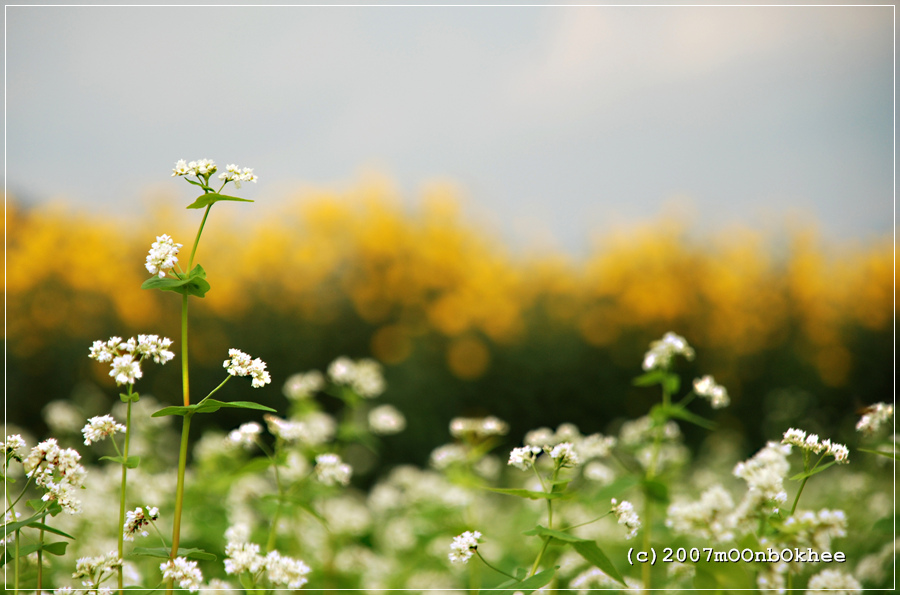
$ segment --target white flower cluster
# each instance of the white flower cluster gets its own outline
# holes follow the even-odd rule
[[[266,555],[265,564],[268,578],[271,583],[284,586],[290,589],[299,589],[308,582],[307,576],[311,571],[310,567],[306,565],[303,561],[280,555],[277,551],[273,550]]]
[[[849,594],[863,593],[862,585],[852,576],[838,570],[827,569],[821,571],[809,579],[806,594],[825,592]]]
[[[509,427],[507,423],[494,416],[489,416],[482,418],[455,418],[451,420],[449,429],[452,437],[460,439],[470,439],[472,438],[483,439],[494,436],[502,436],[508,433]]]
[[[172,270],[178,261],[177,255],[182,244],[174,242],[172,238],[166,234],[156,237],[156,241],[152,243],[145,262],[145,267],[151,275],[156,275],[160,278],[164,278],[168,272]]]
[[[238,542],[230,542],[226,544],[225,553],[227,557],[224,562],[226,574],[240,574],[244,572],[255,574],[265,567],[265,558],[259,554],[260,550],[260,546],[254,543]]]
[[[429,461],[431,466],[438,470],[442,470],[456,464],[461,464],[467,462],[469,457],[469,451],[464,445],[457,443],[449,443],[436,448],[431,452]]]
[[[127,428],[123,425],[118,423],[111,415],[105,415],[103,416],[96,416],[89,419],[87,424],[82,429],[85,446],[102,440],[119,432],[125,432]]]
[[[381,435],[392,435],[403,431],[406,426],[406,420],[403,414],[397,409],[391,405],[382,405],[371,410],[368,415],[368,424],[370,429],[374,434]]]
[[[624,501],[618,502],[616,498],[611,499],[612,509],[618,520],[618,524],[625,526],[630,531],[626,535],[626,539],[630,539],[636,536],[641,526],[641,522],[632,504],[628,501]]]
[[[373,359],[362,359],[354,361],[346,357],[339,357],[330,364],[327,371],[329,377],[334,384],[348,386],[362,398],[375,398],[385,391],[385,383],[380,364]]]
[[[3,447],[5,451],[5,455],[7,459],[12,458],[18,461],[22,461],[26,444],[23,438],[18,434],[16,434],[7,436],[3,444]]]
[[[84,579],[82,584],[94,590],[100,591],[99,585],[104,580],[111,577],[123,563],[116,551],[111,551],[104,555],[79,558],[76,562],[76,569],[71,578],[80,578]],[[68,592],[72,592],[70,587]]]
[[[449,560],[454,563],[466,564],[473,554],[477,547],[478,543],[482,535],[479,531],[467,531],[455,537],[450,546]]]
[[[174,358],[174,353],[168,349],[172,344],[171,339],[154,335],[138,335],[137,339],[133,337],[124,342],[120,337],[113,336],[106,342],[98,340],[93,342],[88,356],[100,362],[112,362],[110,376],[114,377],[118,385],[133,384],[137,379],[143,377],[140,363],[145,357],[149,357],[156,363],[163,365]]]
[[[730,401],[727,390],[722,386],[716,383],[714,379],[711,375],[706,375],[699,379],[695,379],[693,384],[695,393],[710,400],[711,406],[715,409],[723,408],[729,405]]]
[[[668,507],[666,525],[678,533],[695,536],[720,542],[725,542],[733,539],[736,520],[733,514],[734,504],[730,494],[722,486],[717,484],[703,492],[699,501],[694,502],[674,503]]]
[[[262,433],[262,427],[256,422],[248,422],[243,424],[236,429],[231,431],[226,438],[226,442],[232,446],[241,446],[249,450],[255,443],[256,438]]]
[[[218,177],[223,180],[234,182],[236,188],[240,188],[242,182],[257,182],[257,176],[253,174],[253,168],[241,168],[233,163],[226,166],[226,171],[220,174]]]
[[[791,452],[791,446],[769,441],[767,445],[749,460],[738,463],[733,470],[734,475],[746,481],[751,492],[766,500],[772,500],[779,503],[786,502],[787,494],[783,487],[783,481],[790,468],[787,457]]]
[[[288,399],[295,400],[306,399],[314,393],[323,389],[325,384],[324,376],[317,369],[309,372],[294,374],[287,379],[283,387],[283,393]]]
[[[890,423],[893,417],[893,405],[881,402],[867,407],[856,426],[857,430],[867,435],[871,435],[878,431],[880,427],[886,423]]]
[[[508,464],[521,470],[526,471],[533,466],[537,458],[543,451],[542,447],[534,446],[525,446],[512,449],[509,457]]]
[[[831,539],[846,536],[847,521],[845,513],[841,510],[822,509],[817,512],[807,511],[798,511],[792,516],[787,518],[784,523],[785,530],[793,534],[798,544],[811,544],[820,551],[831,551]]]
[[[318,480],[325,485],[348,485],[352,472],[352,468],[347,464],[343,462],[339,455],[332,453],[327,453],[316,456],[316,461],[315,472]]]
[[[661,426],[649,416],[643,416],[622,424],[619,434],[619,444],[628,450],[632,451],[638,463],[646,469],[655,463],[657,471],[667,466],[681,464],[688,458],[688,452],[686,448],[681,442],[682,435],[678,424],[671,419]]]
[[[684,338],[672,332],[667,332],[661,340],[650,343],[650,349],[645,355],[642,366],[645,371],[661,369],[667,369],[670,365],[672,360],[675,355],[681,355],[687,359],[692,360],[696,354]]]
[[[197,176],[201,175],[205,176],[213,174],[217,169],[216,163],[209,159],[202,159],[195,161],[187,162],[184,160],[178,160],[173,170],[172,177],[179,176],[188,176],[192,175]]]
[[[143,528],[159,518],[159,511],[157,507],[138,507],[131,511],[126,512],[126,519],[123,528],[123,538],[127,541],[133,541],[135,534],[139,534],[144,537],[148,536],[148,532]]]
[[[271,378],[269,373],[266,369],[266,364],[259,357],[251,360],[251,356],[237,349],[231,348],[229,351],[229,358],[223,362],[223,367],[225,367],[230,375],[235,376],[252,376],[252,387],[259,388],[271,382]]]
[[[181,588],[194,592],[200,589],[203,579],[202,574],[197,566],[197,562],[183,557],[178,557],[173,560],[169,560],[160,565],[160,570],[163,574],[164,580],[173,580],[177,582]]]
[[[26,475],[34,480],[35,484],[44,489],[46,494],[41,498],[45,501],[56,501],[67,514],[75,514],[81,512],[81,502],[73,496],[76,490],[82,486],[87,473],[85,469],[79,462],[81,457],[79,453],[71,448],[60,449],[55,439],[51,438],[34,447],[23,462]]]
[[[310,412],[298,420],[285,420],[270,414],[263,415],[269,430],[273,435],[287,442],[299,442],[311,446],[317,446],[329,442],[334,436],[336,432],[336,423],[330,415],[322,412]]]
[[[574,448],[573,444],[569,442],[563,442],[549,449],[549,455],[555,462],[557,466],[561,468],[566,467],[574,467],[578,465],[580,461],[577,453]]]
[[[553,447],[563,443],[568,443],[572,445],[571,451],[575,457],[577,464],[583,463],[593,459],[604,458],[610,455],[617,442],[616,437],[610,437],[597,433],[586,436],[582,436],[577,425],[570,423],[562,423],[555,432],[549,428],[543,427],[527,432],[523,441],[526,447],[539,447],[539,449],[549,453]],[[511,460],[509,464],[517,466]]]
[[[824,451],[828,455],[832,455],[837,463],[848,463],[849,450],[846,446],[838,443],[833,443],[828,439],[822,440],[820,443],[818,434],[808,434],[804,431],[799,429],[791,428],[784,433],[782,443],[799,447],[800,448],[818,454]]]

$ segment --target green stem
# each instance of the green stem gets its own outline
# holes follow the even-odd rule
[[[798,504],[800,496],[809,478],[809,475],[803,479],[799,489],[797,493],[791,509],[790,513],[791,517],[794,513]]]
[[[182,296],[182,314],[181,319],[182,341],[182,368],[183,390],[183,398],[184,406],[190,406],[189,375],[188,340],[188,296],[186,294]]]
[[[18,592],[19,588],[19,583],[20,567],[19,563],[20,541],[20,531],[18,528],[15,532],[15,550],[14,591]]]
[[[276,511],[272,520],[267,542],[267,552],[274,550],[277,534],[277,525],[279,521],[283,502],[285,494],[280,478],[277,459],[272,455],[266,453],[272,462],[278,493],[278,501]]]
[[[543,541],[543,545],[532,566],[529,576],[532,576],[536,573],[543,556],[550,542],[551,538],[545,537]],[[548,518],[548,529],[552,529],[553,510],[552,505],[552,500],[548,498],[547,500]],[[551,490],[558,477],[560,468],[558,464],[554,470],[551,479]],[[542,487],[545,493],[549,493],[543,481],[538,472],[538,477],[541,481]]]
[[[126,427],[123,450],[123,457],[120,492],[120,507],[118,525],[118,556],[120,560],[124,559],[124,530],[126,497],[127,475],[130,438],[132,401],[129,399],[127,403],[126,422],[125,427]],[[124,578],[122,565],[117,570],[118,589],[121,595],[124,593]],[[129,385],[128,390],[129,397],[132,392],[132,385]]]
[[[197,404],[201,404],[211,397],[216,392],[224,386],[225,384],[232,376],[228,375],[222,382]]]
[[[194,258],[204,226],[211,208],[212,204],[207,206],[205,211],[193,245],[189,260],[188,269],[189,270],[193,269],[193,264]]]
[[[482,556],[480,552],[476,548],[475,552],[485,565],[497,572],[514,580],[517,580],[516,577],[496,567],[491,564]]]
[[[648,494],[645,493],[645,506],[643,524],[643,552],[651,552],[651,519],[652,515],[651,500]],[[650,591],[651,577],[650,568],[650,564],[645,562],[641,566],[643,587],[645,593]]]
[[[37,584],[36,595],[40,595],[42,591],[42,569],[43,552],[40,548],[37,553]],[[42,549],[43,544],[44,534],[44,529],[42,528],[39,533],[39,545]]]
[[[180,538],[180,529],[183,506],[184,490],[184,479],[186,464],[188,445],[188,438],[192,414],[186,414],[183,419],[183,425],[179,457],[175,507],[173,522],[172,553],[170,559],[174,560],[177,556]],[[169,581],[168,589],[171,591],[174,580]]]

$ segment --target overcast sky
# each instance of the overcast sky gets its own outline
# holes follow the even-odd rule
[[[63,197],[76,204],[125,214],[152,187],[190,194],[184,183],[168,177],[176,160],[204,158],[253,167],[261,182],[242,195],[274,202],[301,185],[347,188],[367,169],[385,173],[411,201],[432,179],[452,180],[464,192],[470,212],[485,218],[514,244],[552,236],[560,248],[583,252],[593,231],[658,215],[668,202],[692,208],[699,227],[743,222],[758,227],[797,209],[815,215],[825,233],[842,238],[867,237],[893,230],[893,7],[184,7],[23,7],[6,8],[6,179],[10,193],[37,202]]]

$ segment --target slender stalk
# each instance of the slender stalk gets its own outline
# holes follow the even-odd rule
[[[792,506],[790,513],[791,517],[793,515],[797,507],[799,500],[801,494],[809,478],[809,475],[803,479]]]
[[[487,561],[476,548],[475,552],[485,565],[497,572],[514,580],[517,580],[516,577],[494,566]]]
[[[642,547],[644,552],[649,552],[651,548],[651,525],[652,509],[649,495],[645,493],[645,506],[643,524],[643,543]],[[650,591],[651,577],[651,568],[649,563],[645,562],[641,565],[642,581],[645,593]]]
[[[170,559],[174,560],[177,556],[180,538],[180,527],[183,507],[184,487],[184,477],[185,473],[190,425],[192,414],[184,415],[183,422],[183,426],[179,456],[178,471],[176,490],[176,498],[173,525],[172,551]],[[171,592],[174,582],[171,578],[168,584],[168,588]]]
[[[42,591],[42,572],[43,570],[42,565],[43,555],[42,549],[39,549],[37,553],[37,582],[36,595],[40,595]],[[44,529],[42,528],[39,533],[39,546],[42,547],[44,539]]]
[[[550,542],[550,538],[545,536],[542,547],[532,566],[529,576],[532,576],[536,573],[543,556]],[[551,498],[547,498],[548,522],[548,529],[552,529],[553,511]],[[558,464],[553,471],[551,482],[551,489],[558,477],[560,468]],[[549,493],[544,483],[536,469],[534,470],[541,482],[541,484],[545,492]]]
[[[193,245],[189,260],[188,271],[192,270],[194,258],[204,226],[211,208],[212,204],[207,206],[205,211]]]
[[[183,398],[184,406],[190,406],[189,373],[188,342],[188,297],[186,293],[182,297],[182,311],[181,320],[182,342],[182,368],[183,390]]]
[[[124,559],[124,528],[126,497],[127,475],[130,438],[132,400],[127,401],[126,426],[123,450],[123,457],[120,492],[120,507],[118,525],[118,556],[120,560]],[[124,593],[124,578],[122,565],[117,570],[118,589],[121,595]],[[132,385],[129,385],[128,389],[129,397],[132,391]]]
[[[15,532],[15,548],[14,583],[14,590],[17,592],[19,589],[19,583],[20,567],[19,563],[20,543],[20,531],[18,528]]]

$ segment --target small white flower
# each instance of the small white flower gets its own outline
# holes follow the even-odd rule
[[[82,430],[85,445],[89,445],[113,435],[118,432],[125,432],[126,428],[124,425],[117,423],[115,419],[109,415],[91,417]]]
[[[549,450],[549,454],[557,463],[558,467],[573,467],[579,464],[579,458],[577,453],[574,448],[573,444],[569,442],[564,442],[559,444],[558,444]]]
[[[406,419],[400,411],[391,405],[382,405],[371,410],[368,415],[368,419],[369,427],[373,433],[380,435],[392,435],[403,431],[406,426]]]
[[[153,359],[154,363],[161,364],[166,363],[174,358],[174,353],[168,349],[173,343],[171,339],[154,335],[138,335],[136,343],[135,352],[143,357],[149,357]]]
[[[23,454],[26,444],[23,438],[18,434],[7,436],[3,445],[7,458],[13,458],[19,461],[23,460]]]
[[[472,557],[473,553],[477,548],[478,543],[482,535],[479,531],[467,531],[454,538],[450,546],[450,552],[448,556],[451,562],[465,564]]]
[[[867,408],[857,424],[855,429],[867,435],[875,434],[882,425],[890,422],[893,417],[893,405],[881,402],[873,405]]]
[[[535,446],[525,446],[512,449],[510,453],[508,464],[526,472],[533,465],[538,455],[543,451],[541,447]]]
[[[255,439],[262,433],[262,427],[257,422],[248,422],[243,424],[238,428],[230,432],[226,439],[229,444],[237,446],[241,446],[247,449],[251,448],[255,443]]]
[[[716,383],[712,376],[706,375],[699,379],[694,380],[694,392],[701,396],[709,399],[712,407],[716,409],[726,407],[730,402],[727,390],[722,386]]]
[[[236,188],[240,188],[242,182],[256,182],[258,178],[253,173],[253,168],[243,168],[243,170],[238,166],[234,164],[230,164],[226,166],[226,171],[217,176],[221,179],[234,182]]]
[[[320,482],[326,485],[348,485],[352,473],[352,469],[348,464],[344,463],[337,454],[329,453],[317,455],[316,460],[315,472],[317,477]]]
[[[827,592],[849,594],[862,593],[862,585],[852,576],[838,570],[830,569],[825,569],[810,578],[807,587],[807,594],[822,592]]]
[[[672,332],[667,332],[661,340],[652,342],[650,346],[650,350],[646,353],[643,363],[643,369],[646,371],[657,369],[667,369],[675,355],[681,355],[687,359],[692,360],[695,354],[693,350],[684,338]]]
[[[133,354],[125,353],[126,354],[114,358],[109,375],[115,378],[117,385],[129,384],[133,384],[137,379],[142,377],[142,372],[140,366],[140,362],[135,360]]]
[[[286,397],[292,400],[299,400],[307,398],[313,393],[323,389],[325,382],[324,376],[318,371],[314,370],[309,372],[295,374],[288,378],[285,383],[283,388],[283,392]]]
[[[829,439],[819,440],[818,434],[811,434],[807,435],[805,431],[793,428],[789,428],[783,435],[782,443],[799,447],[800,448],[818,454],[824,451],[828,455],[833,456],[838,463],[848,463],[849,451],[845,445],[833,442]]]
[[[225,360],[223,365],[231,376],[252,376],[252,387],[259,388],[271,382],[271,378],[269,374],[266,370],[266,364],[259,358],[253,359],[247,354],[237,349],[229,349],[229,359]]]
[[[641,526],[640,518],[635,511],[633,505],[628,501],[618,502],[616,498],[611,499],[612,510],[616,515],[618,520],[618,524],[623,525],[630,530],[625,539],[630,539],[636,536]]]
[[[199,590],[203,579],[200,571],[197,567],[197,562],[182,557],[178,557],[173,560],[169,560],[159,566],[165,580],[172,579],[177,582],[182,589],[187,589],[191,592]]]
[[[165,234],[156,237],[156,241],[152,244],[145,263],[148,272],[161,278],[165,277],[166,273],[172,269],[178,261],[177,255],[182,244],[177,243],[169,236]]]
[[[270,551],[265,559],[266,570],[269,581],[275,584],[286,586],[290,589],[299,589],[308,582],[307,575],[312,571],[303,561],[284,556],[275,551]]]
[[[369,359],[362,359],[355,362],[346,357],[339,357],[330,364],[327,371],[329,377],[335,384],[346,385],[363,398],[373,398],[379,396],[385,389],[385,384],[380,365],[376,361]]]
[[[265,559],[259,554],[260,546],[253,543],[240,543],[230,542],[226,545],[225,553],[227,557],[224,563],[226,574],[240,574],[243,572],[257,573],[265,564]]]
[[[450,433],[453,437],[463,439],[472,438],[484,439],[493,436],[502,436],[508,433],[509,427],[507,423],[494,416],[490,416],[482,418],[454,418],[450,423]]]
[[[123,528],[123,539],[127,541],[133,541],[135,534],[139,534],[145,537],[150,535],[144,528],[152,522],[157,520],[159,516],[159,511],[157,507],[138,507],[131,511],[126,512],[126,519]]]

